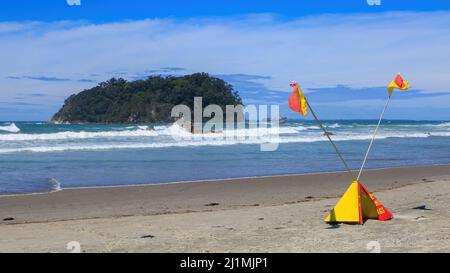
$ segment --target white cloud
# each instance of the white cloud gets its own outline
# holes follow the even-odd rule
[[[100,24],[85,22],[57,22],[53,23],[33,22],[24,23],[12,22],[0,23],[0,100],[4,102],[13,97],[16,92],[44,92],[61,99],[70,94],[91,86],[91,82],[75,81],[81,79],[105,80],[112,76],[108,71],[126,71],[126,76],[140,75],[147,70],[170,66],[186,68],[185,73],[204,71],[213,74],[233,74],[240,73],[272,76],[261,80],[269,89],[289,91],[288,83],[296,78],[306,90],[310,87],[326,87],[342,84],[352,87],[383,86],[400,70],[416,89],[422,89],[428,92],[450,92],[450,50],[450,12],[409,13],[389,13],[345,15],[324,15],[299,18],[288,21],[278,20],[268,14],[223,18],[207,18],[183,20],[158,19]],[[46,77],[70,79],[74,80],[54,82],[7,78],[11,76]]]

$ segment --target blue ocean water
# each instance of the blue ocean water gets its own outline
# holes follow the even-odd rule
[[[59,188],[161,183],[182,181],[305,173],[344,170],[342,165],[320,129],[313,121],[291,120],[277,128],[248,128],[229,130],[207,135],[192,135],[176,125],[89,125],[51,124],[35,122],[0,122],[0,194],[28,193],[53,191]],[[450,163],[450,121],[384,121],[367,163],[368,168],[441,164]],[[361,163],[376,123],[370,120],[324,121],[351,167],[357,169]],[[260,151],[262,143],[279,143],[276,151]]]

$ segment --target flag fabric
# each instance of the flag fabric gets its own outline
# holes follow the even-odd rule
[[[390,96],[392,96],[393,89],[395,88],[399,90],[408,90],[409,86],[409,83],[403,79],[401,75],[399,73],[395,78],[388,86],[389,97]]]
[[[296,81],[294,81],[289,85],[294,88],[294,89],[289,99],[288,104],[290,108],[294,111],[299,113],[303,115],[307,115],[307,105],[306,100],[301,89],[299,87]]]

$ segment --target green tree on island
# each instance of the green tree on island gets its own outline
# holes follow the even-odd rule
[[[171,110],[175,105],[183,104],[193,109],[194,97],[203,97],[203,105],[218,104],[225,112],[225,106],[242,104],[242,100],[237,92],[233,90],[232,86],[221,79],[213,77],[205,73],[196,73],[189,75],[177,77],[150,76],[145,80],[129,81],[113,78],[94,87],[83,91],[66,99],[63,106],[53,117],[51,121],[56,123],[155,123],[172,122]]]

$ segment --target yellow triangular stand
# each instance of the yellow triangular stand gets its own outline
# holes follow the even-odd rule
[[[350,186],[324,221],[331,223],[339,222],[356,223],[363,224],[363,219],[377,219],[381,221],[392,219],[392,214],[360,183],[354,180]]]
[[[359,189],[358,182],[354,181],[347,190],[331,212],[325,220],[327,222],[355,222],[360,223],[360,218],[359,193]]]

